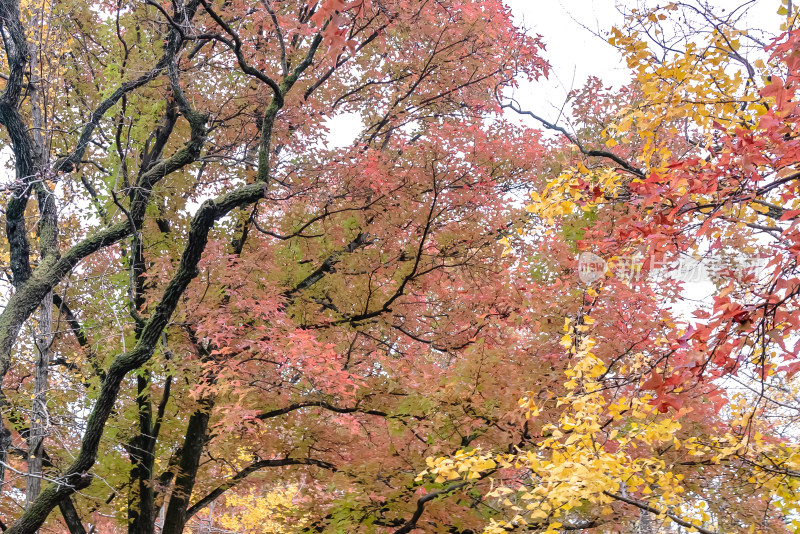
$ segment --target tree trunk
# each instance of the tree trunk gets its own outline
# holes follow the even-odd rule
[[[168,504],[163,527],[162,534],[182,534],[186,521],[186,514],[206,439],[210,413],[214,405],[213,399],[206,398],[201,400],[201,407],[192,414],[189,421],[175,483]]]
[[[70,534],[86,534],[86,531],[70,497],[66,497],[59,502],[59,508],[66,524],[69,530]]]
[[[52,326],[52,291],[41,301],[39,325],[35,340],[36,358],[34,373],[34,396],[30,419],[30,426],[28,438],[28,469],[26,481],[26,504],[30,505],[40,493],[43,472],[44,442],[48,422],[47,403],[48,375],[50,360],[50,349],[53,337]],[[36,163],[39,170],[46,168],[46,158],[42,96],[42,91],[40,85],[38,48],[41,41],[40,26],[36,26],[30,48],[30,66],[29,89],[33,130],[32,134],[36,151]],[[40,242],[42,258],[54,252],[45,248],[52,244],[45,239]],[[41,17],[45,16],[43,7],[37,14]],[[40,205],[40,211],[45,207]]]
[[[42,302],[40,310],[39,326],[36,338],[36,360],[34,374],[34,395],[28,440],[28,475],[26,481],[26,504],[32,503],[40,493],[43,470],[43,443],[47,428],[48,415],[47,410],[47,399],[48,377],[50,358],[50,347],[52,340],[52,294],[49,293]]]

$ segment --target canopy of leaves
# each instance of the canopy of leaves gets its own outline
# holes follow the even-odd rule
[[[9,172],[1,191],[5,239],[0,244],[4,308],[0,317],[0,521],[10,533],[355,532],[501,533],[506,532],[793,532],[799,528],[796,492],[800,483],[798,348],[800,276],[799,120],[800,32],[794,31],[796,7],[784,5],[785,26],[767,39],[738,27],[738,17],[689,4],[634,10],[607,36],[631,68],[631,84],[611,90],[595,79],[571,95],[571,125],[551,124],[512,100],[517,86],[548,75],[543,42],[520,27],[500,0],[210,0],[78,3],[0,0],[3,42],[0,140]],[[673,267],[688,256],[708,269],[715,296],[699,303]],[[595,253],[609,269],[586,281],[575,253]],[[41,492],[25,484],[41,477]]]

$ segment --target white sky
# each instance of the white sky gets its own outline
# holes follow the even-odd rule
[[[590,76],[597,76],[609,85],[620,86],[630,81],[631,74],[622,62],[619,54],[601,35],[620,22],[622,17],[617,9],[615,0],[505,0],[511,8],[517,23],[531,33],[541,35],[546,45],[545,57],[551,64],[551,72],[548,79],[521,86],[514,95],[524,107],[548,119],[555,119],[569,91],[581,87]]]

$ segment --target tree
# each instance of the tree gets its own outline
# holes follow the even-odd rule
[[[514,25],[508,8],[497,0],[360,0],[54,4],[26,5],[0,0],[7,73],[0,103],[0,125],[16,177],[4,185],[6,305],[0,317],[2,519],[8,531],[178,533],[212,527],[242,532],[470,532],[667,529],[664,523],[697,530],[787,532],[796,516],[797,441],[790,429],[796,417],[794,225],[794,92],[796,34],[787,31],[770,49],[771,59],[755,66],[740,52],[735,21],[679,5],[635,11],[612,37],[637,75],[632,85],[614,93],[595,81],[574,95],[575,131],[540,120],[566,137],[555,141],[506,114],[532,115],[510,99],[518,82],[547,75],[541,41]],[[776,256],[760,289],[753,277],[721,278],[713,308],[689,326],[665,303],[686,301],[678,286],[650,278],[581,280],[575,254],[592,251],[606,259],[648,257],[644,272],[684,254],[721,250],[730,258],[753,249]],[[644,35],[663,35],[676,10],[710,27],[647,43]],[[329,143],[330,121],[345,115],[358,119],[353,142]],[[748,67],[783,77],[780,85],[762,83]],[[517,200],[530,193],[534,201],[525,211]]]
[[[766,39],[736,26],[744,6],[719,14],[699,4],[673,3],[660,8],[631,10],[623,27],[611,30],[609,41],[620,48],[635,76],[632,84],[619,91],[605,90],[597,79],[574,95],[576,122],[574,131],[547,121],[508,100],[503,105],[563,134],[566,143],[545,188],[532,194],[530,234],[569,243],[602,267],[598,276],[565,258],[556,263],[579,271],[583,289],[580,311],[565,320],[563,346],[572,361],[567,364],[565,388],[544,394],[534,389],[520,400],[534,437],[513,450],[463,449],[454,455],[432,458],[419,480],[504,480],[486,495],[506,511],[505,518],[493,518],[486,532],[624,529],[638,523],[636,532],[651,532],[655,521],[660,531],[737,532],[793,532],[797,530],[798,441],[793,429],[797,415],[797,214],[796,87],[798,42],[795,8],[785,2],[779,13],[788,17],[780,33]],[[705,303],[684,286],[687,272],[677,266],[687,258],[706,271],[715,291]],[[549,269],[544,272],[574,285],[576,276]]]
[[[4,183],[5,275],[10,287],[0,323],[0,373],[3,383],[3,521],[14,534],[58,527],[62,519],[71,531],[178,532],[219,496],[253,478],[267,488],[280,481],[305,487],[309,529],[359,522],[410,531],[418,521],[414,477],[425,456],[468,443],[493,423],[490,395],[462,404],[461,397],[478,394],[488,360],[498,358],[519,303],[502,287],[508,276],[498,240],[513,215],[503,197],[525,185],[540,149],[535,134],[502,121],[493,94],[522,77],[546,74],[539,41],[514,26],[507,8],[497,1],[453,2],[360,1],[216,3],[47,3],[25,6],[11,0],[0,4],[7,74],[0,104],[0,121],[15,178]],[[357,114],[363,126],[352,144],[339,150],[326,148],[326,120],[343,113]],[[26,480],[46,479],[42,491],[29,491],[29,504],[20,501],[18,472]],[[54,341],[33,340],[26,331],[52,318]],[[31,376],[32,368],[50,371],[48,380]],[[22,467],[39,452],[42,466]]]

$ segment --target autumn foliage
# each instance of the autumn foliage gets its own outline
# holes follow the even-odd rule
[[[500,0],[336,0],[41,3],[0,0],[4,44],[0,142],[11,174],[1,182],[5,238],[0,245],[4,310],[0,316],[0,519],[7,532],[133,533],[474,532],[796,532],[800,450],[797,438],[800,222],[798,131],[800,127],[800,38],[791,4],[781,9],[787,23],[764,43],[713,11],[680,4],[631,12],[607,36],[631,68],[631,84],[608,89],[596,78],[570,95],[571,123],[551,123],[515,101],[516,90],[549,74],[543,41],[521,28]],[[687,257],[706,270],[707,299],[692,294],[677,266]],[[590,252],[608,268],[589,281],[582,276],[578,258]]]

